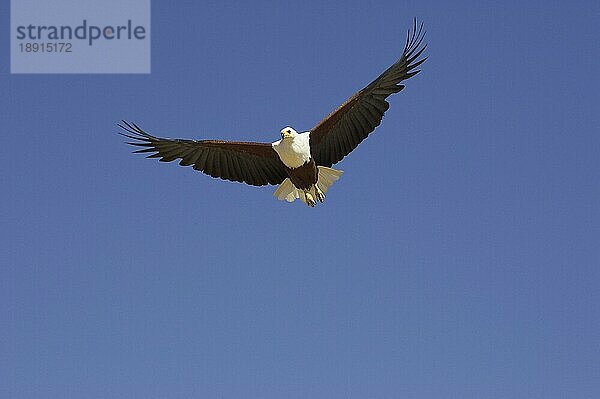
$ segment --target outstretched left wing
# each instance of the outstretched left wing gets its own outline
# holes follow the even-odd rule
[[[191,166],[195,169],[213,177],[233,181],[242,182],[255,186],[280,184],[287,176],[284,166],[270,143],[242,142],[237,142],[214,140],[193,140],[160,138],[149,134],[134,123],[124,121],[117,125],[127,133],[118,133],[135,141],[128,144],[145,148],[133,152],[136,153],[151,153],[147,158],[158,158],[163,162],[170,162],[181,158],[179,164],[183,166]]]
[[[415,18],[412,32],[408,32],[405,48],[399,60],[385,71],[376,79],[363,89],[356,93],[318,124],[310,132],[310,140],[311,154],[318,165],[329,166],[338,162],[358,146],[380,123],[389,106],[386,98],[392,94],[399,92],[404,88],[401,82],[415,75],[419,72],[416,68],[424,62],[426,58],[418,59],[427,46],[422,44],[424,36],[423,23],[418,26]]]

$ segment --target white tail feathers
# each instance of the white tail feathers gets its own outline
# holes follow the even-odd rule
[[[299,198],[306,203],[303,192],[293,185],[290,179],[286,178],[274,192],[274,196],[281,200],[285,200],[289,202],[292,202]],[[323,166],[318,166],[318,176],[317,187],[324,193],[326,193],[330,186],[339,179],[344,172]],[[310,191],[314,198],[316,198],[316,191],[313,186]]]

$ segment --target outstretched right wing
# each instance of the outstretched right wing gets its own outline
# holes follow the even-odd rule
[[[119,134],[137,141],[126,143],[144,148],[133,152],[136,153],[151,153],[147,158],[158,158],[163,162],[170,162],[181,158],[179,164],[183,166],[191,166],[195,169],[213,177],[233,181],[242,182],[255,186],[271,184],[280,184],[287,176],[284,166],[270,143],[240,142],[235,142],[215,140],[193,140],[160,138],[149,134],[134,123],[124,121],[117,125],[127,133],[120,132]]]

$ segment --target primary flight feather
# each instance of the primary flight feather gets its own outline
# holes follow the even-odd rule
[[[189,166],[213,177],[260,186],[270,184],[279,186],[274,194],[278,199],[291,202],[298,198],[311,207],[324,200],[326,191],[343,173],[330,167],[340,161],[360,144],[381,122],[383,116],[390,106],[386,98],[406,87],[400,83],[420,72],[417,67],[425,61],[425,57],[419,58],[425,50],[423,23],[418,25],[415,19],[412,30],[408,32],[405,46],[400,59],[364,88],[352,96],[309,131],[299,133],[289,126],[281,130],[281,139],[272,143],[240,142],[213,140],[195,140],[158,138],[146,132],[134,123],[124,121],[117,125],[125,131],[119,133],[135,141],[127,143],[141,148],[134,153],[149,153],[149,158],[157,158],[165,163],[180,159],[181,166]]]

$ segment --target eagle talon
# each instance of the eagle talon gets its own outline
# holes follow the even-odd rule
[[[311,193],[305,192],[305,198],[307,205],[311,207],[315,207],[316,203]]]
[[[315,185],[316,198],[319,202],[323,203],[325,198],[325,194],[320,190],[318,186]]]

